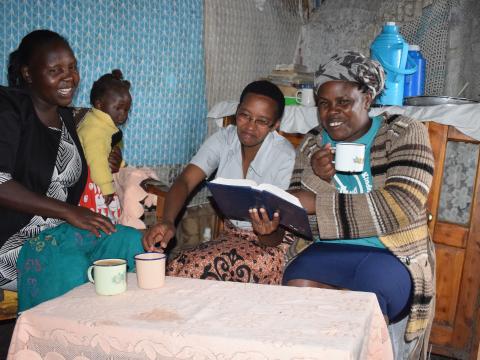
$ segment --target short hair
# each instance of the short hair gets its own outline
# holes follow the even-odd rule
[[[264,80],[255,81],[247,85],[242,92],[240,98],[240,103],[242,103],[247,94],[252,93],[265,96],[270,98],[276,102],[277,106],[276,112],[278,117],[274,120],[280,120],[283,115],[285,106],[285,102],[284,95],[276,85],[268,81]]]
[[[26,83],[21,73],[21,68],[30,64],[33,57],[38,54],[39,51],[46,46],[56,43],[62,43],[73,52],[66,38],[53,31],[45,29],[33,31],[23,37],[17,49],[10,53],[8,65],[8,83],[10,87],[19,88],[25,87]]]
[[[90,102],[93,107],[96,100],[101,100],[106,93],[110,91],[118,92],[122,90],[129,91],[131,85],[129,81],[123,79],[123,75],[120,69],[114,69],[111,73],[103,74],[98,80],[94,82],[90,94]]]

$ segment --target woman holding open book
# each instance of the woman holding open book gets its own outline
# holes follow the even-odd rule
[[[289,190],[297,196],[308,213],[316,216],[316,240],[293,259],[285,270],[283,283],[292,286],[330,287],[375,293],[387,322],[401,322],[405,324],[404,339],[409,345],[409,358],[417,359],[425,355],[434,311],[434,249],[428,233],[426,213],[426,203],[432,179],[434,162],[427,132],[423,124],[405,116],[383,114],[370,119],[368,111],[373,100],[382,90],[384,85],[384,73],[380,64],[354,52],[344,52],[331,58],[327,63],[320,66],[315,76],[317,104],[321,126],[312,130],[300,146]],[[366,150],[363,171],[359,173],[336,171],[332,147],[341,142],[363,144]],[[262,231],[262,220],[258,216],[252,227],[258,232],[279,239],[283,235],[280,229]]]
[[[291,144],[276,132],[284,111],[284,97],[278,87],[267,81],[256,81],[248,85],[242,92],[236,115],[236,125],[222,129],[207,139],[198,152],[173,184],[166,197],[163,220],[150,229],[144,236],[144,245],[147,250],[156,251],[155,243],[164,249],[175,234],[175,220],[192,192],[198,185],[216,171],[216,176],[231,179],[250,179],[259,184],[268,183],[284,189],[288,187],[295,159],[295,153]],[[288,241],[276,243],[274,247],[270,247],[269,237],[257,236],[252,230],[250,222],[232,221],[225,224],[225,230],[217,239],[204,243],[193,249],[184,251],[168,263],[167,274],[179,276],[230,281],[280,284]]]

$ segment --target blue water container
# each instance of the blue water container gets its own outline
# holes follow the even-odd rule
[[[417,70],[414,74],[410,75],[405,75],[404,93],[404,97],[424,96],[425,79],[426,67],[426,61],[423,57],[420,51],[420,47],[417,45],[409,45],[409,56],[417,66]]]
[[[384,105],[403,105],[404,87],[404,76],[412,74],[416,71],[416,66],[408,56],[408,45],[399,32],[399,29],[394,22],[387,22],[383,27],[382,31],[376,38],[371,45],[370,49],[371,53],[371,58],[380,62],[386,73],[385,90],[379,95],[374,103]]]

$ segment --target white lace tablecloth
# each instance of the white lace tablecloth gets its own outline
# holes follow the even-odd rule
[[[111,359],[277,359],[392,359],[392,349],[386,325],[374,294],[347,291],[248,284],[167,277],[165,287],[154,290],[142,290],[137,288],[135,274],[128,274],[128,292],[112,297],[96,296],[93,284],[85,284],[58,298],[40,305],[23,313],[17,321],[8,356],[10,360]]]

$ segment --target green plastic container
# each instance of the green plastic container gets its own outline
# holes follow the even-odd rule
[[[286,106],[299,105],[296,99],[296,97],[289,97],[285,96],[284,99],[285,97],[285,104]]]

